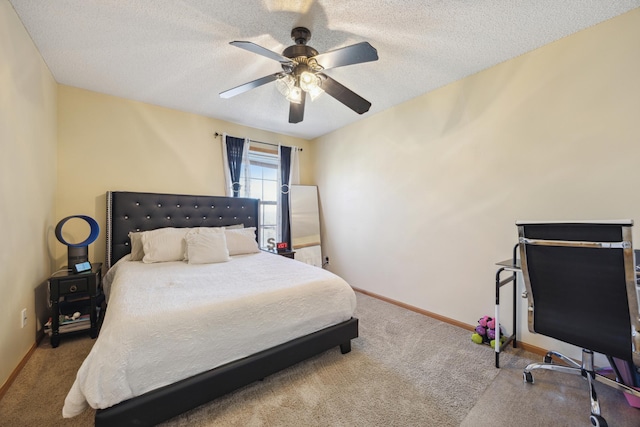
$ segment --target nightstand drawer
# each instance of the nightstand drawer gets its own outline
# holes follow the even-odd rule
[[[88,292],[88,280],[83,277],[83,278],[64,280],[59,281],[59,294],[61,295],[79,292]]]

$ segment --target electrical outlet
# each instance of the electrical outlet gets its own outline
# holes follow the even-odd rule
[[[27,324],[27,310],[25,307],[21,312],[21,327],[24,328]]]

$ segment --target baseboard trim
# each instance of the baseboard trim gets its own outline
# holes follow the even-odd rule
[[[518,348],[522,348],[524,350],[541,356],[545,356],[547,354],[548,350],[531,344],[526,343],[526,342],[519,341],[517,342]]]
[[[21,371],[28,361],[31,356],[35,351],[39,343],[34,342],[31,347],[25,355],[20,362],[9,376],[5,382],[0,388],[0,399],[1,401],[9,388],[15,380]]]
[[[474,331],[476,326],[472,325],[425,310],[399,301],[371,292],[358,288],[353,287],[354,291],[358,292],[363,294],[389,303],[414,312],[421,314],[466,330]],[[546,355],[548,350],[518,340],[517,343],[518,348],[521,348],[526,351],[542,356]]]

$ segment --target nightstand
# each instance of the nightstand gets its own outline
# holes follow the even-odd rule
[[[90,331],[91,338],[96,338],[98,334],[98,300],[102,293],[102,263],[94,263],[90,271],[82,273],[65,272],[49,278],[50,300],[52,308],[51,321],[51,332],[50,341],[53,348],[59,345],[61,335]],[[83,312],[88,311],[89,321],[79,321],[60,324],[59,319],[60,314],[71,314],[76,311]]]
[[[294,259],[295,251],[289,250],[278,252],[271,250],[261,249],[265,252],[282,256],[292,259]]]
[[[277,252],[278,255],[293,259],[294,259],[295,251],[290,251],[289,250],[285,251]]]

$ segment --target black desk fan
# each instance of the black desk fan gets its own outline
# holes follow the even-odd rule
[[[71,270],[75,273],[79,273],[91,270],[91,265],[88,259],[88,246],[96,240],[99,234],[100,230],[98,223],[91,217],[84,215],[72,215],[61,220],[57,225],[55,229],[55,233],[57,240],[68,247],[68,259],[67,268]],[[62,228],[67,221],[74,218],[82,219],[90,225],[90,234],[85,240],[79,243],[70,243],[65,240],[62,235]]]

